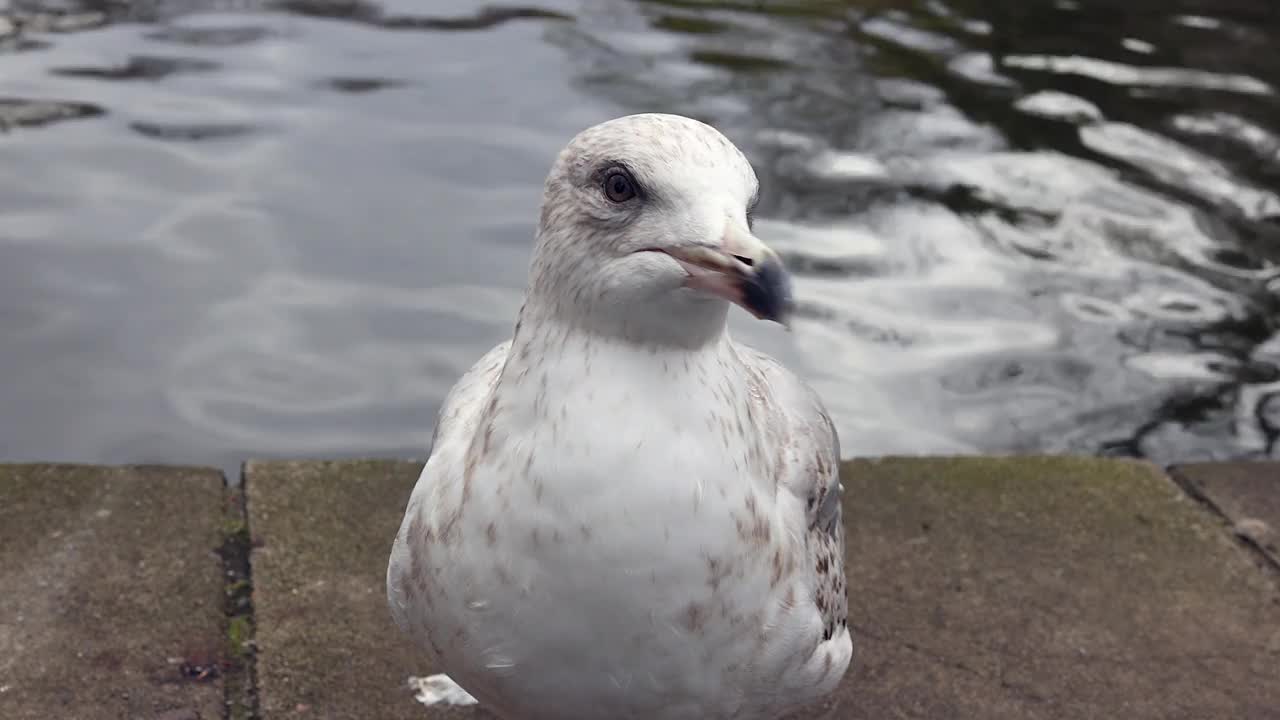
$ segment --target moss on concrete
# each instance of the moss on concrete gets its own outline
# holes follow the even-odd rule
[[[225,489],[224,516],[221,530],[223,540],[221,549],[224,577],[225,642],[228,659],[225,681],[225,717],[229,720],[255,720],[259,717],[256,690],[256,668],[254,612],[250,560],[251,539],[243,489],[227,485]]]
[[[211,469],[23,464],[0,466],[0,657],[0,715],[7,719],[156,717],[168,712],[214,718],[222,715],[221,568],[217,554],[222,507],[222,477]]]
[[[235,616],[228,619],[227,636],[233,653],[240,658],[245,658],[251,654],[250,644],[253,638],[252,621],[246,616]]]
[[[246,542],[249,540],[247,524],[241,517],[230,517],[223,520],[222,533],[225,539],[235,542]]]

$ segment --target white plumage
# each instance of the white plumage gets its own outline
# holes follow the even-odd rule
[[[391,554],[387,577],[389,605],[396,621],[438,666],[496,715],[513,720],[775,718],[834,689],[849,666],[853,645],[847,628],[836,432],[820,401],[798,378],[769,357],[732,342],[724,326],[730,300],[762,318],[781,320],[791,305],[778,257],[750,233],[748,215],[759,185],[747,160],[720,132],[686,117],[635,114],[581,132],[562,152],[548,176],[528,291],[511,339],[490,351],[457,382],[440,409],[431,455],[415,488]]]

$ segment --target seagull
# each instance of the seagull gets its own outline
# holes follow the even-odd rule
[[[838,433],[813,389],[777,361],[730,338],[725,322],[732,304],[761,320],[787,324],[793,308],[789,277],[778,255],[753,234],[751,214],[760,193],[757,177],[741,150],[711,125],[677,115],[637,113],[580,131],[557,156],[545,184],[526,292],[511,338],[486,353],[457,381],[440,408],[429,457],[420,473],[389,556],[386,593],[392,618],[442,676],[491,713],[508,720],[778,718],[833,691],[847,671],[854,650],[848,630]]]

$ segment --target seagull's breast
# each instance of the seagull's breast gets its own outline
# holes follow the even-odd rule
[[[819,618],[799,617],[783,599],[804,595],[804,588],[787,586],[804,556],[798,535],[766,469],[773,465],[753,437],[750,393],[736,391],[728,360],[717,355],[651,353],[597,342],[555,358],[512,355],[472,447],[438,455],[439,472],[458,476],[440,484],[464,489],[422,506],[435,541],[428,561],[450,599],[422,604],[435,642],[456,679],[483,701],[501,706],[501,697],[543,698],[556,717],[574,717],[573,708],[614,717],[680,707],[680,698],[729,698],[761,680],[770,660],[766,641],[772,631],[801,637],[821,631]],[[702,717],[707,709],[694,703],[687,716]]]

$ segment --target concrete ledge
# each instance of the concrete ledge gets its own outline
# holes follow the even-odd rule
[[[838,693],[800,718],[1280,718],[1280,573],[1260,551],[1275,552],[1264,540],[1251,547],[1240,541],[1242,519],[1274,527],[1280,464],[1215,464],[1176,468],[1177,482],[1149,463],[1076,457],[862,459],[843,464],[855,665]],[[383,585],[387,553],[422,463],[391,461],[249,463],[246,467],[247,530],[214,470],[21,465],[0,467],[0,718],[152,718],[178,720],[205,718],[401,718],[490,717],[479,708],[425,708],[415,701],[405,679],[433,672],[395,630],[386,611]],[[226,675],[257,647],[257,674]],[[252,579],[242,557],[252,543]]]
[[[846,463],[842,475],[846,493],[851,623],[855,623],[856,667],[833,702],[842,718],[1183,718],[1280,718],[1280,593],[1274,579],[1225,532],[1221,523],[1150,464],[1119,460],[1020,457],[1016,458],[892,459]]]
[[[849,462],[844,467],[853,620],[858,647],[855,669],[832,700],[797,717],[864,718],[908,717],[1061,718],[1124,716],[1130,718],[1276,717],[1280,710],[1280,595],[1275,582],[1226,532],[1221,522],[1151,465],[1118,459],[1025,458],[897,459]],[[431,718],[478,712],[422,708],[413,701],[404,679],[430,672],[398,636],[384,609],[383,588],[386,555],[421,463],[385,462],[254,463],[247,474],[251,527],[264,546],[254,553],[261,707],[265,718],[318,714],[327,717]]]
[[[406,682],[409,676],[434,672],[422,664],[391,622],[385,599],[385,573],[390,547],[422,463],[383,461],[349,461],[345,462],[253,462],[246,465],[245,482],[254,546],[252,557],[258,652],[259,704],[263,718],[310,717],[337,718],[438,718],[416,701]]]
[[[1182,465],[1172,468],[1172,474],[1192,495],[1208,503],[1229,522],[1234,533],[1265,556],[1273,567],[1280,571],[1280,462],[1232,462]]]
[[[222,475],[215,470],[183,468],[107,468],[64,465],[0,465],[0,716],[8,720],[62,718],[162,718],[166,720],[215,719],[223,716],[222,674],[225,669],[221,569]]]

